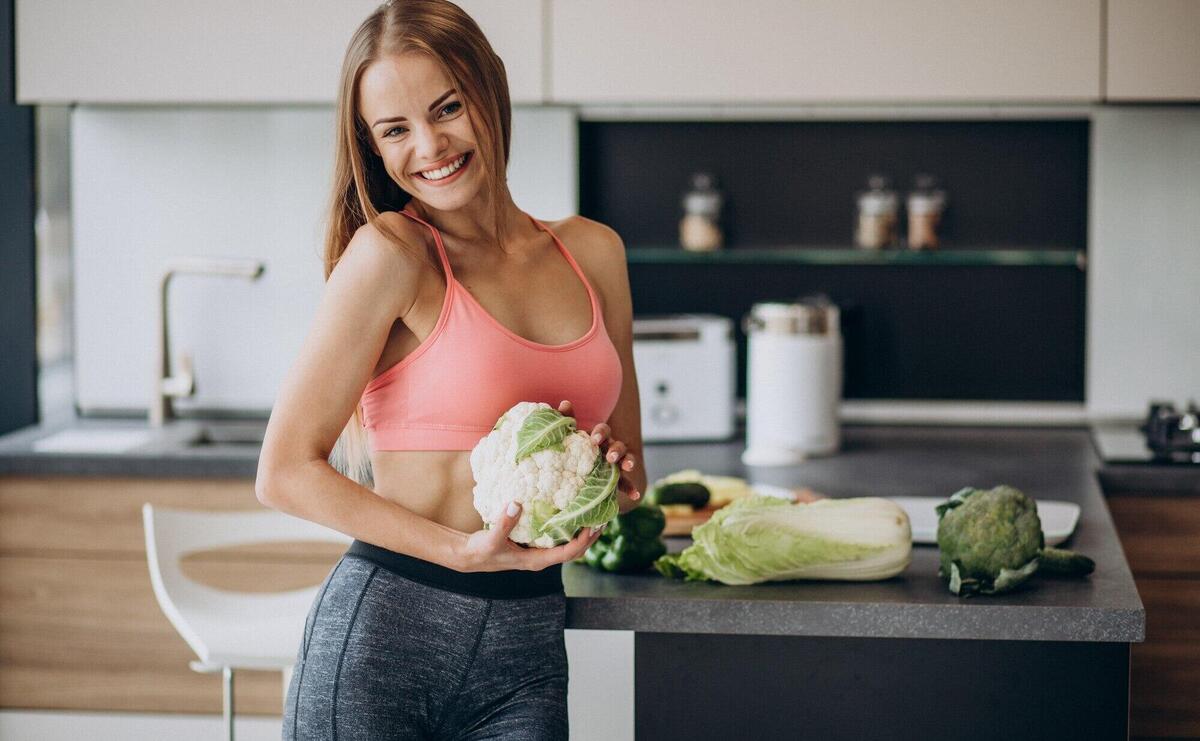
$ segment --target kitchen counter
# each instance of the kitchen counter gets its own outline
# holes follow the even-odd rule
[[[964,486],[1014,485],[1036,498],[1074,501],[1083,509],[1074,536],[1065,544],[1096,559],[1096,572],[1080,580],[1037,577],[1015,592],[997,597],[957,598],[936,575],[936,547],[914,545],[912,564],[899,576],[882,582],[795,582],[733,587],[713,583],[679,582],[652,575],[610,575],[573,563],[564,566],[569,628],[634,631],[636,736],[713,738],[789,736],[799,727],[816,738],[1045,737],[1125,738],[1128,729],[1130,644],[1145,639],[1145,613],[1097,479],[1100,464],[1087,428],[846,427],[840,453],[786,468],[747,468],[740,463],[741,439],[719,443],[646,445],[645,462],[650,480],[686,467],[745,477],[756,483],[809,487],[830,496],[948,496]],[[34,453],[33,442],[54,431],[35,428],[0,438],[0,475],[93,475],[155,477],[254,477],[258,450],[256,444],[176,446],[112,454]],[[77,420],[79,429],[121,427],[112,420]],[[680,551],[687,539],[670,539],[668,548]],[[1003,696],[1020,702],[978,701]],[[128,420],[129,430],[145,424]]]
[[[739,461],[743,442],[647,444],[644,461],[651,480],[682,468],[699,467],[708,472],[743,476],[754,482],[808,487],[832,497],[875,496],[948,496],[964,486],[1015,485],[1035,498],[1073,501],[1083,508],[1074,537],[1066,544],[1095,558],[1098,570],[1086,580],[1038,580],[1013,595],[965,601],[951,595],[936,574],[936,547],[915,545],[912,564],[901,576],[879,583],[795,582],[738,587],[669,581],[653,575],[623,576],[597,573],[579,564],[564,565],[564,580],[570,600],[569,626],[580,628],[786,635],[1092,641],[1141,641],[1144,633],[1143,609],[1097,482],[1098,460],[1086,429],[846,426],[843,449],[837,455],[779,468],[747,468]],[[33,427],[0,438],[0,474],[161,477],[254,477],[259,449],[257,444],[166,446],[122,453],[40,453],[33,450],[34,441],[63,430],[144,430],[141,420],[80,419],[54,429]],[[670,551],[682,550],[688,539],[668,539]],[[185,419],[169,424],[180,430],[196,424]]]
[[[739,462],[740,444],[678,444],[647,446],[646,462],[651,478],[687,467],[744,476],[755,482],[808,487],[833,497],[880,496],[948,496],[964,486],[988,487],[1007,482],[1036,498],[1073,501],[1083,508],[1074,536],[1063,547],[1074,548],[1094,558],[1098,568],[1087,580],[1035,579],[1018,592],[998,597],[961,599],[951,594],[937,574],[937,548],[925,545],[914,545],[912,563],[900,576],[883,582],[795,582],[733,587],[707,583],[671,581],[654,576],[620,576],[598,573],[577,563],[564,566],[572,627],[680,632],[865,637],[1072,641],[1142,641],[1145,614],[1094,473],[1098,464],[1086,430],[847,427],[843,450],[837,455],[786,468],[746,468]],[[680,550],[689,540],[680,538],[669,550]]]

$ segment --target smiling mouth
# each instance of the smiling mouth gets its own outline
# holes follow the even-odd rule
[[[431,182],[436,182],[452,176],[468,164],[474,152],[469,150],[449,165],[441,168],[418,172],[417,176],[422,178]]]

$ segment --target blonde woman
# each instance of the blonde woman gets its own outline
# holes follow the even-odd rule
[[[521,513],[518,505],[488,530],[473,507],[469,451],[517,401],[544,401],[575,417],[620,468],[620,511],[632,509],[646,484],[641,461],[640,411],[631,350],[631,306],[623,243],[611,228],[578,216],[545,224],[516,207],[506,185],[511,115],[504,66],[469,15],[445,0],[391,0],[360,25],[346,51],[338,98],[335,178],[325,250],[327,283],[310,333],[281,387],[267,430],[255,486],[264,504],[349,534],[356,539],[323,583],[308,615],[284,710],[285,738],[567,738],[565,603],[560,564],[580,556],[599,534],[587,529],[565,544],[546,550],[519,546],[506,538]]]

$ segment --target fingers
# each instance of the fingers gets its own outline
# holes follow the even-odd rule
[[[599,423],[592,429],[591,436],[592,441],[598,445],[601,445],[608,438],[611,433],[611,428],[606,423]]]
[[[566,400],[560,402],[558,407],[558,411],[563,414],[567,416],[574,416],[573,405],[570,401]]]
[[[641,492],[637,489],[633,483],[623,476],[618,479],[618,488],[622,491],[626,493],[628,499],[635,502],[641,498]]]
[[[610,444],[605,458],[608,462],[616,464],[623,471],[627,472],[633,470],[635,463],[635,457],[626,453],[628,452],[626,446],[623,442],[615,441]]]
[[[605,526],[601,526],[597,529],[587,528],[582,528],[570,542],[543,551],[545,562],[539,569],[558,563],[574,560],[582,556],[587,549],[598,539]]]
[[[521,504],[514,500],[509,503],[499,519],[491,529],[491,532],[496,542],[503,543],[507,538],[519,520],[521,515]]]

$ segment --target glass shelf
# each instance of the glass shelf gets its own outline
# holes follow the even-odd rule
[[[809,247],[789,246],[766,248],[727,248],[710,252],[691,252],[678,247],[648,246],[632,246],[625,250],[629,264],[753,264],[862,265],[1015,266],[1075,266],[1082,270],[1086,265],[1086,255],[1082,250],[1055,248],[996,248],[942,249],[930,251],[915,251],[904,249],[869,250],[846,247]]]

